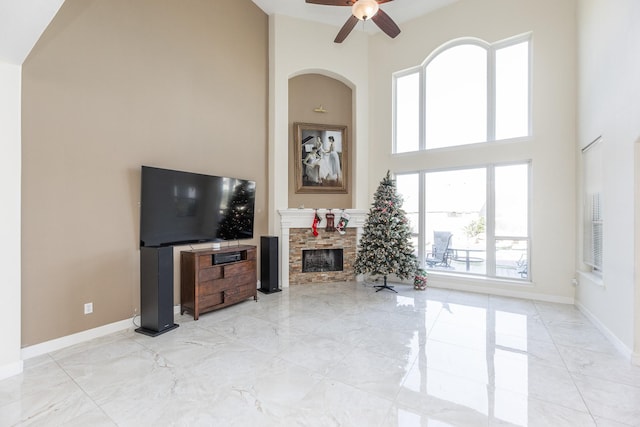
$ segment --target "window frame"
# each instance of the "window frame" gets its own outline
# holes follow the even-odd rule
[[[532,111],[532,92],[533,70],[532,63],[533,41],[532,32],[528,32],[493,43],[486,42],[478,38],[468,37],[456,39],[448,42],[435,49],[421,64],[392,74],[392,155],[401,155],[414,152],[457,148],[479,144],[485,144],[497,141],[519,141],[533,138]],[[487,139],[483,141],[473,143],[433,148],[426,148],[426,121],[425,117],[426,103],[426,89],[427,69],[430,63],[443,52],[462,45],[474,45],[487,50]],[[497,87],[496,78],[496,52],[501,49],[513,46],[524,42],[528,42],[528,50],[527,119],[527,135],[497,140],[496,135],[496,121],[497,117],[496,110]],[[397,151],[398,143],[398,96],[397,83],[398,79],[415,73],[419,73],[419,103],[418,107],[419,127],[418,149],[411,151]]]
[[[394,173],[395,178],[402,175],[418,175],[418,211],[417,254],[421,268],[425,268],[426,250],[425,243],[427,239],[426,232],[427,228],[426,197],[427,189],[425,183],[426,174],[437,172],[460,171],[474,169],[485,169],[486,177],[486,207],[485,222],[486,244],[485,250],[486,256],[486,268],[484,274],[472,273],[457,270],[453,273],[471,277],[479,277],[523,283],[531,283],[533,275],[531,267],[532,255],[532,174],[533,165],[531,160],[489,163],[446,168],[425,169]],[[496,235],[495,224],[496,208],[495,203],[496,199],[495,172],[497,167],[527,165],[527,236],[510,236]],[[521,240],[527,243],[527,276],[522,278],[502,276],[497,276],[496,251],[496,243],[500,240]],[[449,274],[444,271],[429,269],[429,274]]]
[[[603,144],[603,137],[599,136],[581,149],[582,181],[583,214],[582,221],[582,254],[581,259],[588,272],[601,277],[604,270],[603,265],[605,222],[603,185],[604,176],[602,168]]]

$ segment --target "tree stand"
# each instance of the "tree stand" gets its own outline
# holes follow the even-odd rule
[[[393,290],[393,286],[387,285],[387,277],[385,274],[384,279],[384,284],[382,285],[376,285],[373,287],[378,288],[376,291],[377,292],[381,291],[382,289],[386,289],[394,292],[397,293],[397,292],[394,288]]]

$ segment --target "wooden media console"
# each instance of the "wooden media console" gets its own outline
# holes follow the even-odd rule
[[[244,245],[219,249],[205,249],[181,251],[181,314],[188,312],[193,314],[194,320],[198,320],[200,314],[228,306],[245,300],[252,297],[257,301],[257,281],[256,250],[255,246]]]

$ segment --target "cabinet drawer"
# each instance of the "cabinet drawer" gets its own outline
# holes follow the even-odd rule
[[[198,288],[198,294],[201,296],[209,295],[217,292],[219,293],[224,291],[228,286],[224,281],[220,280],[213,280],[205,282],[201,282]]]
[[[257,293],[256,283],[248,283],[247,284],[237,287],[238,296],[242,299],[245,299],[256,295]]]
[[[218,292],[222,292],[229,289],[233,289],[244,285],[256,287],[256,278],[254,273],[245,273],[238,276],[204,282],[201,282],[198,288],[198,294],[201,296],[207,295]]]
[[[234,288],[225,290],[224,295],[224,303],[233,303],[241,301],[255,295],[249,288],[243,287],[238,287]]]
[[[256,278],[254,274],[250,273],[246,273],[233,277],[228,277],[225,279],[211,280],[207,282],[202,282],[198,288],[198,295],[201,296],[210,295],[216,293],[224,292],[230,289],[242,288],[251,289],[256,289]]]
[[[200,267],[201,268],[205,268],[213,265],[212,263],[212,259],[211,255],[206,254],[208,255],[199,255],[198,258],[198,263]]]
[[[219,279],[224,277],[223,270],[222,266],[213,266],[213,267],[201,269],[198,273],[198,278],[200,282],[211,280]]]
[[[199,297],[199,311],[203,311],[207,309],[223,303],[224,301],[224,292],[216,292],[211,294]]]
[[[246,273],[251,272],[255,265],[254,263],[250,262],[239,262],[234,264],[226,265],[223,268],[223,277],[226,278],[237,276]]]
[[[224,300],[227,302],[231,300],[235,300],[237,298],[235,298],[238,293],[238,289],[236,288],[229,288],[231,289],[226,289],[223,294],[224,294]]]

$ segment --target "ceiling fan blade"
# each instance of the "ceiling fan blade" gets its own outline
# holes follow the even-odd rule
[[[352,6],[356,0],[304,0],[309,4],[327,5],[334,6]],[[378,3],[381,4],[389,2],[394,0],[377,0]]]
[[[359,20],[352,14],[345,23],[335,38],[334,43],[342,43],[350,33],[353,29]]]
[[[311,4],[325,5],[334,6],[352,6],[354,2],[355,1],[347,0],[306,0],[306,3]]]
[[[395,38],[401,31],[397,25],[388,14],[387,14],[380,8],[377,13],[371,18],[378,27],[391,38]]]

